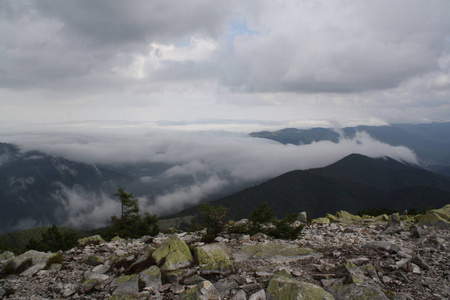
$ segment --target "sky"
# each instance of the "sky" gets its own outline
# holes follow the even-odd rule
[[[377,1],[325,0],[242,1],[164,0],[96,1],[0,0],[0,127],[11,132],[42,129],[92,127],[136,127],[149,129],[250,131],[265,129],[354,126],[362,124],[381,125],[396,123],[417,123],[450,120],[450,2],[445,0],[418,1],[414,0]]]

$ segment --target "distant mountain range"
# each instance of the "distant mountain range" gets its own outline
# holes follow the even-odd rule
[[[229,208],[229,218],[237,220],[247,217],[251,211],[259,208],[262,202],[267,201],[278,217],[283,217],[291,213],[306,211],[310,217],[317,217],[340,210],[346,210],[353,213],[370,208],[386,207],[402,211],[411,208],[440,207],[450,203],[450,178],[436,174],[413,165],[404,164],[389,158],[374,159],[358,154],[353,154],[327,167],[307,170],[298,170],[289,172],[263,183],[210,203],[214,206],[222,205]],[[176,216],[182,216],[194,214],[198,211],[198,206],[182,212]]]
[[[0,233],[15,230],[55,224],[84,229],[104,226],[114,212],[113,194],[119,186],[123,186],[151,207],[158,197],[173,193],[176,198],[179,191],[196,191],[197,182],[206,182],[211,174],[199,172],[168,177],[166,173],[177,164],[147,162],[99,165],[81,163],[36,151],[25,152],[10,144],[0,143]],[[352,155],[325,168],[289,172],[260,184],[263,180],[255,182],[246,181],[238,182],[227,173],[220,174],[220,179],[229,183],[225,188],[209,193],[202,201],[217,199],[214,204],[221,204],[231,208],[230,217],[237,219],[245,217],[267,200],[279,217],[291,212],[307,211],[311,216],[318,216],[341,209],[353,212],[369,208],[384,206],[396,209],[418,208],[430,206],[440,207],[450,202],[450,179],[412,165],[406,165],[391,159],[372,159],[358,155]],[[393,145],[404,145],[414,150],[426,168],[450,177],[450,123],[434,123],[421,125],[365,126],[345,128],[340,132],[332,129],[316,128],[308,130],[286,129],[274,132],[253,132],[250,136],[271,139],[281,143],[304,144],[325,140],[337,143],[342,136],[353,138],[357,131],[365,131],[377,140]],[[168,207],[174,211],[179,211],[184,203],[177,207]],[[197,212],[196,207],[181,214]]]
[[[23,153],[16,147],[10,144],[0,143],[0,201],[1,205],[0,216],[0,232],[5,232],[14,228],[41,226],[60,222],[65,218],[63,207],[69,204],[60,200],[65,197],[60,197],[64,186],[71,187],[79,187],[86,191],[99,193],[103,191],[112,193],[121,183],[129,182],[129,177],[103,168],[76,162],[35,151]],[[59,215],[54,214],[59,210]]]
[[[441,169],[450,166],[450,122],[444,123],[416,124],[396,124],[388,126],[365,126],[349,127],[337,130],[330,128],[315,128],[304,130],[292,128],[288,128],[272,132],[266,131],[249,133],[251,137],[270,139],[285,144],[309,144],[313,142],[326,141],[338,142],[341,136],[349,138],[353,138],[357,132],[365,131],[375,139],[381,142],[396,146],[404,146],[413,150],[419,157],[423,166],[440,173],[449,175],[450,171]]]

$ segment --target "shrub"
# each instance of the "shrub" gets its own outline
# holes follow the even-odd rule
[[[49,252],[47,251],[56,252],[62,250],[64,251],[72,248],[76,246],[77,242],[77,238],[73,232],[61,232],[55,224],[54,224],[42,233],[42,237],[38,240],[32,237],[28,242],[26,246],[27,251],[31,249],[44,252]]]

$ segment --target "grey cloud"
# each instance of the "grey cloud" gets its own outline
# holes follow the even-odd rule
[[[116,0],[110,1],[91,1],[87,0],[77,1],[44,1],[38,1],[37,7],[41,14],[59,20],[63,24],[63,32],[70,34],[75,34],[78,38],[87,40],[94,44],[107,45],[113,45],[121,47],[131,44],[140,45],[145,45],[152,41],[167,42],[178,42],[188,36],[193,34],[213,37],[217,37],[223,34],[225,21],[232,12],[233,1],[229,2],[223,1],[219,2],[195,0],[191,1],[174,0],[154,1],[137,0],[125,1]]]
[[[156,196],[153,204],[148,204],[145,206],[145,210],[158,214],[165,214],[179,211],[189,206],[197,205],[199,202],[212,194],[217,193],[228,185],[228,181],[217,176],[218,175],[213,175],[204,181],[198,182],[192,185],[176,188],[175,190],[165,194]],[[148,199],[142,199],[144,203]]]
[[[49,134],[9,136],[9,142],[19,143],[23,150],[35,149],[76,160],[90,163],[117,164],[147,162],[162,162],[175,166],[157,174],[136,179],[151,184],[166,184],[173,179],[185,176],[192,177],[192,181],[176,181],[177,185],[172,185],[152,195],[140,195],[141,204],[144,211],[161,214],[167,214],[195,204],[236,184],[242,185],[274,177],[291,170],[324,167],[352,153],[358,153],[372,157],[381,157],[388,156],[401,161],[417,164],[417,158],[410,149],[400,146],[391,146],[375,140],[362,131],[353,139],[341,139],[340,143],[318,142],[307,145],[283,145],[269,140],[252,138],[242,134],[213,132],[144,132],[131,134],[126,130],[106,129],[97,132],[81,132],[77,135],[67,134]],[[61,192],[53,197],[64,207],[58,214],[67,225],[74,226],[100,227],[106,224],[111,216],[119,211],[118,203],[102,193],[86,191],[79,186],[69,187],[60,184]]]
[[[117,215],[120,211],[120,204],[116,201],[99,192],[92,192],[85,190],[82,186],[75,185],[71,187],[66,186],[58,182],[59,192],[53,195],[53,199],[62,207],[56,211],[55,216],[58,219],[60,224],[74,228],[98,228],[106,226],[109,222],[112,215]]]
[[[279,10],[276,6],[263,17],[269,24],[255,24],[255,26],[268,26],[267,32],[259,35],[241,37],[235,40],[233,54],[229,61],[234,67],[226,66],[222,82],[236,91],[251,92],[331,92],[344,93],[393,88],[409,78],[427,73],[438,68],[438,60],[445,49],[445,40],[450,30],[450,24],[444,12],[450,10],[450,3],[441,1],[432,4],[416,1],[400,1],[402,5],[388,1],[378,1],[374,4],[349,2],[345,5],[331,1],[321,1],[320,8],[310,6],[307,1],[285,10]]]

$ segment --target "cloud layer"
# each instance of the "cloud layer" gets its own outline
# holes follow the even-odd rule
[[[0,97],[3,103],[0,117],[6,124],[63,121],[109,120],[170,121],[208,119],[295,121],[307,118],[318,121],[331,119],[342,122],[356,119],[362,124],[372,117],[389,122],[419,122],[448,119],[450,86],[450,22],[448,16],[450,3],[444,0],[422,1],[417,0],[383,1],[363,4],[359,1],[291,0],[247,2],[237,1],[215,2],[196,0],[143,1],[49,1],[5,0],[0,5]]]
[[[375,140],[363,132],[358,133],[354,139],[341,139],[339,143],[327,142],[317,142],[307,145],[284,145],[269,140],[253,138],[241,134],[222,132],[182,132],[176,131],[136,133],[132,135],[120,130],[104,130],[97,132],[80,132],[76,135],[55,132],[2,137],[20,145],[23,151],[37,149],[48,153],[91,164],[115,165],[132,164],[135,168],[144,163],[166,163],[168,167],[158,173],[136,178],[137,181],[150,187],[165,186],[152,194],[138,194],[132,191],[139,199],[143,210],[161,215],[175,212],[221,194],[225,191],[275,177],[291,170],[324,167],[352,153],[357,153],[373,157],[381,157],[388,156],[401,161],[417,164],[417,158],[411,150],[405,147],[387,145]],[[87,191],[79,186],[70,187],[59,184],[61,192],[53,196],[64,208],[58,215],[63,216],[61,220],[70,226],[98,227],[107,223],[111,215],[119,213],[118,203],[103,193]]]

